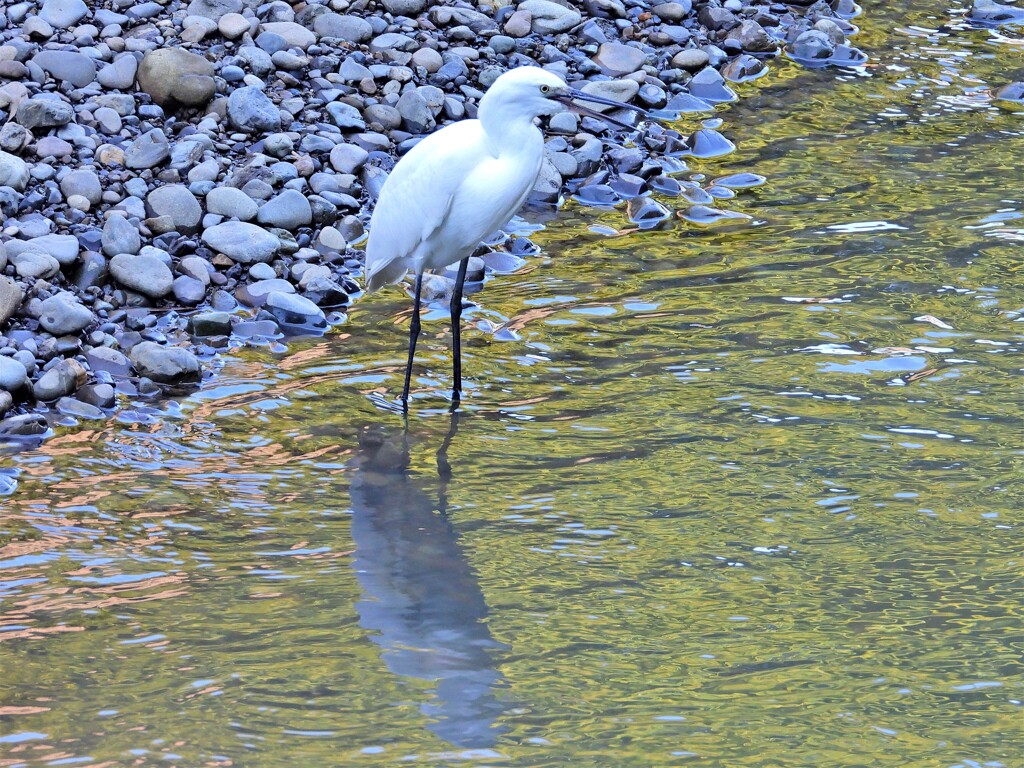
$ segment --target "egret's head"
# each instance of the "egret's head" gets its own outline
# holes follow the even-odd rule
[[[488,111],[501,112],[506,118],[521,117],[531,119],[535,117],[557,113],[570,107],[576,111],[592,115],[626,128],[631,126],[579,103],[583,101],[601,104],[605,106],[631,110],[646,115],[645,111],[637,107],[595,95],[588,94],[569,87],[558,76],[538,67],[527,66],[513,69],[501,75],[489,88],[480,106]]]

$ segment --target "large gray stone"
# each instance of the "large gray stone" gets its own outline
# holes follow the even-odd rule
[[[138,60],[134,55],[127,53],[119,56],[111,63],[101,68],[97,74],[97,80],[104,88],[116,90],[126,90],[132,87],[136,79],[138,68]]]
[[[92,323],[94,319],[92,312],[80,303],[73,294],[65,291],[60,292],[41,302],[39,308],[40,314],[39,321],[44,330],[56,336],[60,336],[79,333]]]
[[[262,31],[278,35],[284,39],[289,47],[295,47],[305,50],[316,42],[316,37],[314,33],[296,22],[282,21],[262,23],[261,27]]]
[[[44,129],[66,125],[74,120],[74,109],[69,103],[54,98],[36,97],[24,101],[17,107],[16,121],[29,130]]]
[[[50,234],[32,239],[28,241],[31,246],[47,253],[58,261],[63,268],[69,266],[77,260],[80,250],[80,245],[78,239],[71,235]]]
[[[532,19],[532,31],[538,34],[547,35],[568,31],[582,22],[582,16],[578,11],[548,0],[526,0],[518,5],[518,9],[530,12]]]
[[[175,230],[184,234],[191,234],[197,231],[202,217],[202,209],[197,199],[185,186],[178,184],[171,184],[155,189],[148,194],[146,202],[152,216],[166,216],[170,217],[174,225]]]
[[[36,54],[31,60],[45,72],[58,81],[67,81],[77,88],[81,88],[93,82],[96,76],[96,66],[92,59],[81,53],[70,51],[44,50]]]
[[[634,47],[614,42],[608,42],[600,45],[597,53],[592,60],[601,68],[603,73],[612,77],[619,77],[639,70],[645,63],[646,57],[642,51]]]
[[[12,317],[20,306],[24,296],[23,290],[15,283],[7,277],[0,275],[0,329]]]
[[[65,29],[75,24],[88,14],[88,8],[82,0],[44,0],[38,16],[57,29]]]
[[[280,292],[272,292],[267,295],[265,307],[280,323],[294,331],[319,333],[324,331],[327,326],[323,311],[310,300],[292,293]]]
[[[120,284],[153,298],[161,298],[169,293],[173,286],[173,276],[168,266],[159,257],[148,255],[117,254],[110,261],[109,268],[112,275]]]
[[[199,55],[177,48],[160,48],[146,53],[138,67],[137,80],[140,89],[149,94],[153,101],[161,106],[172,107],[177,105],[200,106],[207,104],[216,92],[215,69],[211,62]]]
[[[277,237],[258,226],[242,222],[225,222],[206,229],[202,235],[202,240],[212,249],[227,256],[238,263],[245,264],[270,261],[280,248],[280,242]]]
[[[30,176],[28,165],[19,157],[0,151],[0,187],[8,186],[13,188],[17,191],[22,192],[26,189]]]
[[[87,169],[78,169],[66,174],[61,181],[61,190],[67,199],[76,194],[84,197],[94,206],[102,200],[102,190],[99,178],[95,172]]]
[[[285,191],[260,206],[257,219],[259,223],[282,228],[288,230],[294,230],[304,226],[308,226],[312,221],[312,213],[310,204],[304,195],[296,190],[286,189]]]
[[[369,22],[357,15],[342,15],[331,12],[318,15],[313,24],[314,31],[322,37],[339,39],[354,43],[364,43],[373,37],[373,29]]]
[[[61,360],[42,375],[33,386],[34,395],[39,401],[49,402],[70,394],[79,386],[83,385],[87,379],[87,373],[81,364],[73,359]]]
[[[140,136],[129,144],[124,153],[125,166],[130,169],[144,169],[151,168],[165,161],[170,155],[170,147],[167,137],[160,128],[154,128]]]
[[[199,361],[193,353],[183,347],[162,346],[154,342],[144,341],[133,347],[128,354],[133,366],[138,373],[160,383],[172,384],[198,380],[200,373]]]
[[[243,9],[243,4],[242,0],[192,0],[187,7],[187,11],[188,15],[200,16],[217,21],[223,16],[229,13],[238,13]]]
[[[588,94],[624,103],[628,103],[639,92],[639,84],[633,79],[620,79],[618,80],[596,81],[589,81],[582,86],[580,90]],[[611,106],[588,102],[581,102],[589,109],[605,112],[615,108]]]
[[[255,201],[239,189],[227,186],[214,188],[206,197],[207,210],[212,213],[244,221],[248,221],[256,217],[259,206]]]
[[[427,4],[427,0],[383,0],[383,4],[385,8],[389,13],[402,16],[413,17],[423,12]]]
[[[11,357],[0,356],[0,389],[10,392],[18,390],[26,383],[27,379],[28,373],[23,364]]]
[[[141,238],[138,228],[123,216],[114,215],[109,218],[104,226],[101,237],[102,252],[109,256],[114,256],[120,254],[137,254],[141,247]]]
[[[278,108],[262,90],[255,86],[245,86],[232,92],[228,100],[228,116],[232,125],[239,130],[249,133],[275,132],[281,130],[281,117]]]

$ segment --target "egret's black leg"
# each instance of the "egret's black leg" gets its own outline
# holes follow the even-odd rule
[[[453,374],[452,407],[456,407],[461,399],[461,351],[460,322],[463,305],[462,307],[463,290],[466,277],[469,256],[461,260],[450,304],[451,326],[453,337]]]
[[[414,303],[410,326],[410,332],[408,358],[402,397],[403,412],[408,413],[408,401],[412,370],[417,340],[420,329],[420,316],[422,281],[422,274],[418,273],[415,280],[414,297]]]

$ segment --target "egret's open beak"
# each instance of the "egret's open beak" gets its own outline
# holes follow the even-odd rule
[[[651,119],[650,114],[642,108],[610,99],[586,93],[576,89],[568,89],[566,94],[558,96],[558,100],[573,110],[608,122],[627,130],[633,130],[637,127],[599,111],[577,102],[585,101],[635,112],[647,119]]]

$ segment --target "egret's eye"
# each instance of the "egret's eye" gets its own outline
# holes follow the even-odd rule
[[[543,85],[541,86],[540,87],[540,92],[545,95],[550,93],[552,89],[551,88],[551,87],[547,85]]]

